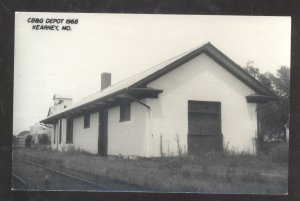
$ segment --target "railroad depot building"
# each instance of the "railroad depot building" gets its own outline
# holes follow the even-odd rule
[[[275,95],[236,64],[210,43],[208,43],[200,47],[184,53],[116,84],[111,85],[111,74],[102,72],[101,79],[101,91],[88,97],[77,104],[73,104],[55,113],[49,114],[41,123],[52,124],[53,132],[51,141],[52,149],[67,150],[69,146],[96,154],[103,155],[130,155],[151,157],[164,155],[169,156],[182,153],[197,154],[213,150],[222,150],[227,143],[239,151],[244,151],[255,153],[255,140],[258,128],[256,108],[257,104],[267,102],[276,99]]]

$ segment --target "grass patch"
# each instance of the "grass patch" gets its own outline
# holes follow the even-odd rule
[[[64,152],[50,151],[47,149],[36,149],[27,148],[16,150],[16,155],[30,161],[49,166],[69,168],[100,177],[109,179],[116,182],[120,181],[134,185],[140,186],[152,191],[189,192],[224,193],[256,193],[279,194],[287,192],[287,164],[280,160],[274,160],[268,156],[263,155],[255,156],[245,153],[225,153],[212,152],[196,157],[187,156],[177,157],[141,158],[133,160],[117,157],[103,157],[89,154],[81,150],[72,149]]]
[[[289,157],[289,148],[288,143],[281,143],[271,148],[268,154],[271,160],[275,161],[273,162],[284,163],[288,163]]]

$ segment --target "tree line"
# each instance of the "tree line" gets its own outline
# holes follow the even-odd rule
[[[286,66],[280,66],[277,70],[275,74],[269,72],[263,73],[256,67],[253,66],[254,62],[249,61],[244,69],[247,72],[264,85],[278,97],[278,101],[272,101],[267,103],[257,104],[257,110],[258,120],[260,127],[258,134],[257,133],[258,148],[262,147],[265,139],[280,139],[285,140],[285,127],[288,126],[289,121],[290,109],[290,68]]]

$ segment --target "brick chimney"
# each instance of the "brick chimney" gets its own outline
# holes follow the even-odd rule
[[[111,84],[111,73],[103,72],[101,75],[101,91],[106,88],[110,86]]]

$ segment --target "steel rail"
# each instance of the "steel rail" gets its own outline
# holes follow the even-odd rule
[[[17,160],[26,164],[27,164],[44,169],[48,171],[53,172],[57,174],[62,175],[66,177],[68,177],[79,181],[85,183],[102,188],[104,190],[108,190],[107,187],[105,187],[94,182],[81,178],[78,177],[73,175],[67,174],[69,173],[59,171],[49,167],[42,166],[42,165],[27,161],[26,161],[19,159],[14,159]]]
[[[28,186],[27,182],[20,177],[18,176],[14,173],[12,173],[12,176],[16,179],[21,183],[26,186]]]
[[[19,176],[16,174],[12,172],[12,177],[13,177],[17,180],[23,185],[27,187],[28,188],[24,188],[23,190],[27,189],[28,191],[28,189],[33,190],[38,190],[38,188],[34,185],[29,182],[25,181],[25,179],[23,179]],[[22,190],[20,189],[12,189],[15,190]]]

